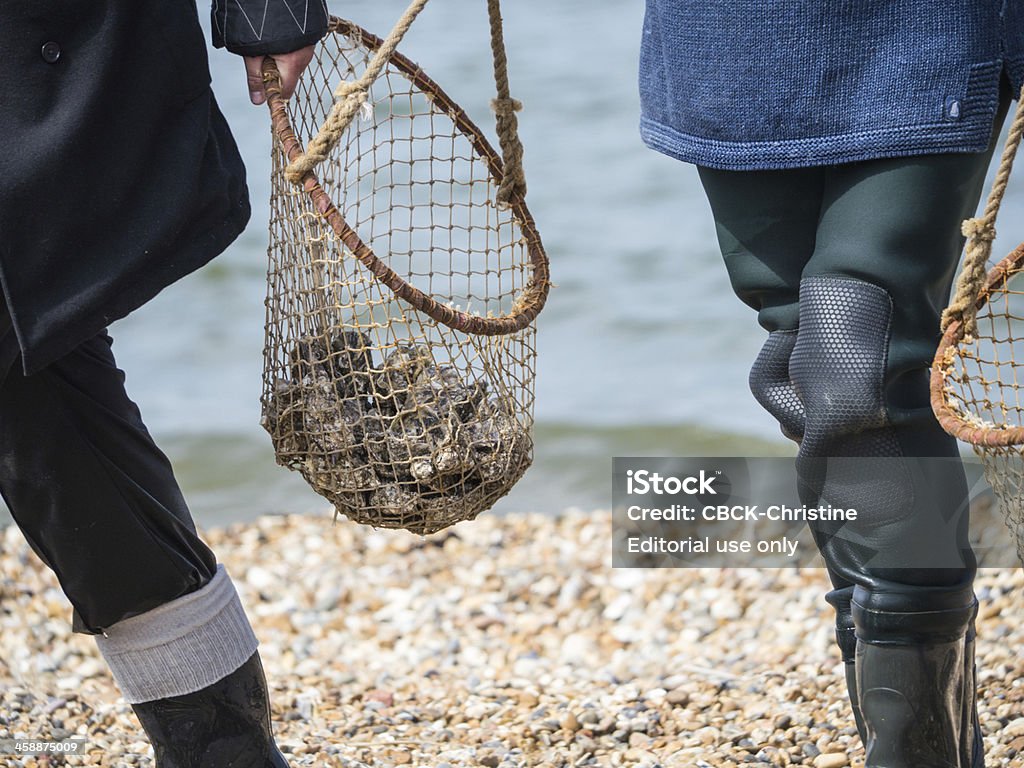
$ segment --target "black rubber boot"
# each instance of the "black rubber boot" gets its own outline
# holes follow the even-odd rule
[[[973,652],[974,644],[973,622],[979,605],[969,584],[957,589],[919,587],[917,592],[904,593],[902,584],[899,590],[856,586],[851,603],[856,630],[856,687],[866,732],[866,768],[974,768],[983,764],[977,716]]]
[[[858,642],[856,669],[857,687],[866,733],[866,768],[969,768],[971,763],[962,763],[963,755],[973,753],[973,726],[965,729],[965,706],[969,713],[974,700],[965,671],[965,637],[955,641],[923,645],[880,645]]]
[[[857,730],[860,736],[862,742],[866,749],[867,739],[867,735],[863,715],[861,710],[856,681],[856,663],[853,661],[848,661],[844,663],[845,673],[845,678],[851,706]]]
[[[964,664],[965,692],[961,709],[964,736],[961,746],[961,765],[965,768],[985,768],[983,735],[980,726],[977,707],[977,680],[974,647],[975,647],[975,630],[973,619],[965,640]]]
[[[239,669],[208,687],[193,693],[131,705],[154,746],[157,768],[288,768],[288,764],[273,741],[266,681],[258,653],[254,653]]]

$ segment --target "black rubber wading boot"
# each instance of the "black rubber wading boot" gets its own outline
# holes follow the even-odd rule
[[[968,768],[961,761],[968,743],[973,740],[973,728],[964,729],[964,704],[973,700],[972,692],[965,689],[968,683],[965,660],[965,637],[954,641],[925,645],[877,645],[858,641],[856,665],[857,688],[867,737],[865,768]]]
[[[266,681],[258,653],[254,653],[239,669],[208,687],[193,693],[131,705],[154,746],[157,768],[288,768],[288,764],[273,741]]]
[[[985,768],[983,735],[980,726],[977,707],[977,680],[974,649],[975,635],[973,625],[966,636],[964,659],[965,693],[961,709],[962,714],[963,732],[968,735],[961,742],[961,767],[966,768]]]
[[[866,730],[860,704],[856,683],[856,666],[855,662],[845,662],[845,678],[851,706],[857,730],[860,736],[862,743],[866,748],[867,738]]]

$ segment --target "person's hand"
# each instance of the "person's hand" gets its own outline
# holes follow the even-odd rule
[[[286,54],[275,54],[270,57],[275,60],[281,75],[283,97],[289,98],[292,94],[302,73],[310,62],[314,52],[314,46],[312,45]],[[255,105],[263,104],[266,100],[262,71],[262,64],[265,56],[243,56],[247,75],[247,84],[251,102]]]

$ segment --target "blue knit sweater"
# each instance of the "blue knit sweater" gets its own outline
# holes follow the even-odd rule
[[[745,170],[811,166],[926,153],[982,151],[988,144],[1004,71],[1017,94],[1024,83],[1024,0],[647,0],[640,65],[641,135],[650,147],[681,160],[715,168]]]

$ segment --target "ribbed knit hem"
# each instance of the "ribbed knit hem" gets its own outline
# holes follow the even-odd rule
[[[641,138],[648,147],[681,161],[720,170],[765,170],[823,166],[887,158],[929,154],[982,152],[989,147],[994,115],[993,109],[957,124],[942,123],[815,138],[770,141],[730,142],[689,135],[649,118],[642,118],[640,129]]]
[[[187,694],[207,687],[235,671],[253,655],[258,644],[233,584],[223,565],[218,565],[215,577],[200,589],[142,614],[117,622],[95,639],[127,703],[138,703]]]
[[[1007,67],[1011,83],[1011,87],[1015,100],[1019,95],[1023,87],[1024,89],[1024,57],[1011,58],[1007,62]]]

